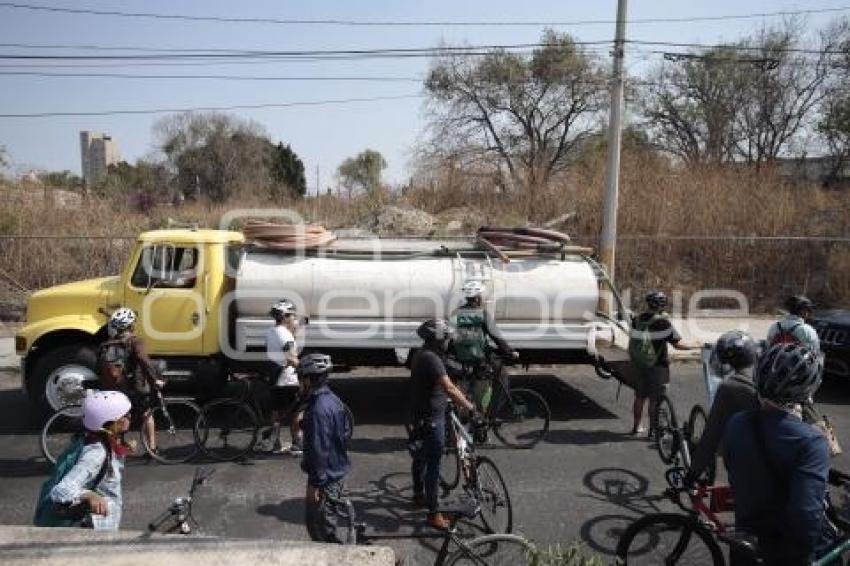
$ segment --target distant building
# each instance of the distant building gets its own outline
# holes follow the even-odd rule
[[[117,164],[120,160],[120,156],[117,145],[111,136],[101,133],[86,131],[81,131],[80,136],[81,158],[81,170],[82,176],[87,186],[92,186],[106,176],[109,165]]]

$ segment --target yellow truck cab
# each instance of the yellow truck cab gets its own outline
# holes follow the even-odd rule
[[[94,379],[98,345],[107,335],[106,327],[110,314],[120,307],[129,307],[137,313],[135,330],[169,382],[187,381],[204,390],[219,385],[228,372],[256,368],[265,361],[265,335],[273,321],[268,314],[270,305],[284,297],[296,303],[299,314],[310,318],[299,337],[299,343],[329,354],[346,365],[386,366],[406,363],[410,352],[421,345],[415,329],[427,318],[447,318],[462,300],[461,285],[470,278],[482,281],[488,290],[486,301],[508,343],[521,354],[524,363],[597,363],[597,338],[613,339],[612,323],[598,318],[597,309],[604,272],[587,254],[560,249],[518,253],[514,260],[501,261],[472,242],[416,240],[339,241],[312,249],[288,250],[246,241],[242,233],[230,231],[182,229],[141,233],[121,275],[60,285],[34,293],[29,299],[26,324],[16,336],[16,350],[22,361],[23,384],[31,400],[44,409],[61,407],[83,379]]]
[[[175,229],[142,233],[121,275],[82,281],[56,286],[33,293],[28,301],[26,325],[16,334],[16,351],[22,361],[22,378],[30,400],[55,409],[64,403],[63,395],[83,379],[93,379],[97,345],[106,335],[106,324],[112,312],[122,306],[133,308],[142,323],[135,326],[151,357],[208,357],[219,351],[219,316],[211,316],[231,280],[226,275],[228,255],[239,249],[244,240],[242,233],[229,231]],[[179,363],[172,376],[180,376]]]

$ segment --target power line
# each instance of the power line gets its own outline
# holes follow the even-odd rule
[[[232,110],[281,108],[315,106],[369,102],[420,98],[424,95],[416,94],[394,96],[385,96],[362,98],[334,99],[311,101],[304,101],[284,103],[273,103],[249,105],[211,106],[201,107],[179,108],[143,109],[132,109],[84,112],[52,112],[9,114],[0,114],[0,118],[34,118],[57,117],[92,116],[119,115],[136,115],[166,113],[177,113],[199,111],[223,111]]]
[[[715,44],[687,43],[656,41],[640,40],[625,40],[630,44],[636,45],[691,48],[704,49],[725,49],[737,51],[754,51],[774,53],[796,53],[822,55],[847,55],[847,51],[837,50],[827,50],[800,48],[776,48],[761,46],[753,46],[729,44]]]
[[[394,77],[366,76],[362,77],[352,76],[299,76],[290,77],[274,76],[210,75],[165,75],[143,74],[111,73],[52,73],[33,71],[6,71],[0,70],[0,76],[26,76],[44,78],[109,78],[132,79],[194,79],[217,80],[252,81],[331,81],[393,82],[422,82],[423,78],[407,77]]]
[[[82,15],[106,16],[168,20],[198,21],[225,23],[291,25],[323,25],[377,27],[432,27],[445,26],[468,27],[524,27],[600,25],[616,24],[616,20],[527,21],[429,21],[425,20],[389,21],[380,21],[337,19],[316,19],[207,16],[201,16],[147,12],[130,12],[126,11],[60,7],[10,2],[0,2],[0,7],[13,9]],[[831,8],[826,8],[709,16],[644,18],[629,19],[629,25],[639,24],[678,23],[751,19],[800,15],[810,15],[842,12],[850,10],[850,5]]]

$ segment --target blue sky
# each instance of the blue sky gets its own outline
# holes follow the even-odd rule
[[[432,47],[442,43],[474,45],[532,43],[540,38],[540,27],[355,27],[194,22],[64,14],[12,9],[0,6],[0,43],[53,44],[87,44],[157,48],[309,50]],[[0,76],[0,113],[18,113],[243,105],[422,94],[420,83],[334,82],[244,82],[191,79],[174,80]],[[121,2],[32,0],[32,4],[96,9],[232,17],[371,20],[536,21],[613,20],[617,0],[522,0],[431,0],[427,2],[330,0],[305,2],[244,1],[236,2],[147,0]],[[235,115],[260,122],[273,140],[289,143],[305,162],[310,190],[315,190],[315,172],[318,165],[322,188],[334,183],[333,172],[343,159],[368,147],[382,152],[389,163],[386,178],[394,183],[407,179],[412,150],[423,131],[422,99],[411,99],[305,107],[232,111]],[[14,172],[31,168],[80,171],[78,132],[84,129],[108,132],[117,140],[123,157],[131,162],[156,150],[151,127],[162,115],[28,118],[22,119],[0,118],[0,145],[6,146]],[[422,77],[429,66],[425,58],[354,61],[294,62],[196,67],[112,67],[102,72],[162,74],[218,74],[264,76],[369,76]],[[848,1],[726,0],[698,1],[630,0],[628,19],[729,15],[850,6]],[[628,25],[626,34],[632,39],[711,43],[735,38],[762,25],[779,22],[779,18]],[[611,39],[614,24],[556,27],[586,41]],[[627,59],[627,69],[637,74],[654,60],[637,54]],[[842,14],[808,15],[807,22],[814,29]],[[0,53],[34,53],[20,48],[0,47]],[[83,72],[87,69],[52,69],[56,71]]]

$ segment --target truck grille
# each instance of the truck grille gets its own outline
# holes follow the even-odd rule
[[[822,327],[818,331],[819,338],[822,344],[837,346],[846,345],[848,342],[848,336],[849,332],[845,330],[826,327]]]

